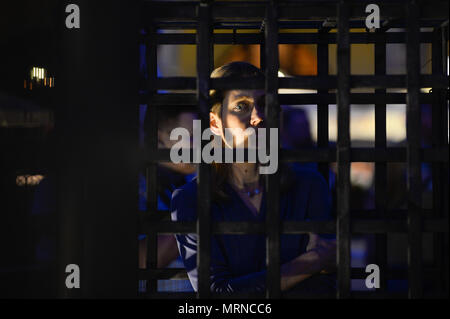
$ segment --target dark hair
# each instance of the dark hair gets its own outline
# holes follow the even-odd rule
[[[227,78],[231,80],[239,78],[258,77],[263,77],[264,75],[262,71],[258,68],[250,63],[237,61],[239,62],[232,62],[215,69],[211,74],[211,78]],[[227,91],[228,90],[210,90],[210,95],[211,111],[221,117],[222,105],[223,100]]]
[[[236,62],[232,62],[215,69],[211,74],[211,78],[226,78],[231,80],[239,78],[258,77],[263,77],[264,75],[261,69],[247,62],[238,61]],[[231,171],[230,168],[230,164],[224,163],[212,163],[214,169],[213,172],[213,186],[212,193],[214,202],[215,201],[221,202],[229,200],[229,199],[225,192],[223,187]],[[227,90],[210,90],[210,111],[222,118],[222,104]],[[292,185],[293,179],[293,175],[289,166],[285,165],[280,165],[281,181],[281,192],[286,191]]]

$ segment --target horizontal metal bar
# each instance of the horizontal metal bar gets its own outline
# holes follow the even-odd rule
[[[406,162],[406,148],[396,148],[350,148],[350,162]],[[281,149],[279,159],[282,162],[336,162],[336,147],[329,148],[318,148],[295,150]],[[441,162],[448,163],[449,157],[449,152],[447,147],[438,147],[434,148],[422,148],[420,151],[420,160],[423,162]],[[147,163],[160,162],[170,162],[170,149],[158,149],[157,152],[147,150],[143,150],[143,157]],[[190,158],[193,158],[192,153],[192,149],[186,149],[190,154]],[[246,160],[248,157],[248,150],[244,150]],[[225,149],[222,149],[222,156],[225,157]],[[237,150],[233,150],[235,155]],[[232,158],[236,158],[234,154]]]
[[[187,280],[189,279],[185,268],[165,268],[161,269],[139,269],[138,274],[138,280]],[[396,280],[407,279],[407,269],[396,268],[392,268],[383,270],[383,274],[387,276],[387,280]],[[351,279],[363,279],[367,278],[368,274],[365,270],[365,268],[351,268]],[[425,274],[433,276],[437,275],[439,270],[435,268],[428,268],[424,269]]]
[[[266,228],[265,223],[253,223],[231,222],[220,222],[218,223],[214,223],[212,228],[214,234],[235,234],[239,235],[248,234],[263,234],[266,232]]]
[[[148,222],[148,221],[141,224],[141,229],[140,233],[144,234],[151,233],[158,233],[162,234],[164,233],[171,234],[169,233],[176,234],[193,234],[197,232],[196,222],[182,222],[162,221],[158,221]]]
[[[277,94],[281,105],[298,105],[331,104],[336,104],[336,94],[332,93],[323,93],[319,94],[315,93],[296,93],[291,93],[287,94]],[[373,106],[373,104],[406,104],[406,93],[389,93],[385,94],[371,93],[351,93],[350,98],[351,104],[368,105]],[[197,102],[196,94],[184,93],[169,93],[165,94],[157,94],[152,96],[149,103],[153,105],[166,107],[171,106],[190,108],[193,110],[197,107],[198,100]],[[432,103],[433,99],[432,94],[426,93],[420,93],[420,103]],[[143,101],[148,101],[146,94],[141,93]]]
[[[375,104],[406,104],[406,93],[389,93],[385,94],[371,93],[350,93],[350,103],[353,104],[373,106]],[[336,94],[332,93],[324,93],[318,94],[314,93],[298,94],[279,94],[279,100],[281,105],[303,105],[326,104],[336,104]],[[420,96],[421,103],[432,103],[432,95],[427,93],[422,93]]]
[[[406,162],[406,148],[360,148],[351,148],[351,158],[350,156],[352,162]],[[423,162],[448,162],[448,148],[444,147],[440,147],[436,148],[422,148],[420,151],[420,160]]]
[[[351,229],[352,233],[370,234],[385,233],[404,233],[408,231],[405,217],[403,220],[388,220],[390,219],[379,220],[355,219],[351,221]],[[327,234],[333,234],[336,230],[336,225],[334,221],[284,221],[282,224],[282,233],[287,234],[299,234],[313,232]],[[215,222],[212,226],[213,234],[233,234],[237,235],[252,234],[264,234],[266,230],[265,224],[260,222]],[[196,233],[196,226],[195,222],[186,222],[157,221],[153,222],[147,222],[141,225],[141,233],[156,233],[191,234]],[[422,232],[448,232],[448,220],[443,218],[425,218]]]
[[[278,5],[278,16],[281,21],[292,20],[310,20],[323,21],[328,18],[337,16],[336,8],[337,0],[333,1],[300,1],[284,3],[280,2]],[[142,9],[144,16],[150,18],[147,20],[162,21],[197,21],[197,16],[196,8],[199,2],[194,2],[176,1],[172,2],[156,1],[145,1]],[[232,2],[224,3],[217,2],[212,4],[212,18],[214,22],[219,21],[260,21],[265,18],[265,2],[260,1],[258,2]],[[448,19],[448,1],[429,1],[428,5],[424,7],[421,13],[421,20],[432,19]],[[406,1],[391,1],[387,3],[379,3],[380,9],[381,19],[404,17],[403,5]],[[355,19],[366,20],[365,6],[371,2],[363,2],[359,1],[351,3],[350,9],[350,18]]]
[[[395,220],[388,220],[351,220],[351,229],[352,233],[365,234],[371,234],[394,233],[408,233],[407,220],[405,219],[401,221]],[[433,219],[425,219],[423,227],[422,232],[444,233],[448,233],[448,220],[443,218],[437,219]]]
[[[155,212],[151,214],[147,212],[151,210],[148,207],[148,211],[139,211],[138,214],[139,219],[140,223],[150,222],[167,220],[168,221],[172,220],[171,219],[171,212],[168,210],[158,210]]]
[[[284,77],[279,78],[279,88],[302,89],[337,89],[337,76],[329,75],[327,76],[306,76]],[[350,84],[352,88],[406,88],[406,75],[355,75],[350,77]],[[256,78],[244,78],[229,80],[231,79],[217,78],[211,79],[211,88],[228,90],[231,89],[264,89],[264,77],[258,77]],[[156,82],[157,89],[162,90],[196,90],[196,77],[166,77],[164,78],[158,78]],[[422,75],[420,78],[421,87],[448,88],[449,77],[437,75]]]
[[[350,292],[351,297],[355,299],[406,299],[408,296],[406,292],[384,292],[376,290],[371,291],[354,291]],[[153,292],[149,293],[141,292],[138,298],[145,299],[149,298],[154,299],[197,299],[196,293],[190,292]],[[308,293],[286,292],[282,294],[282,299],[336,299],[336,294],[316,294]],[[265,294],[255,293],[245,293],[225,294],[211,293],[212,297],[216,299],[263,299]],[[445,295],[438,295],[431,293],[424,293],[424,298],[445,298]]]
[[[359,76],[350,76],[350,83],[352,88],[401,88],[406,87],[406,75],[364,75]],[[448,86],[449,76],[423,75],[420,78],[421,87],[432,87],[447,88]]]
[[[295,222],[289,221],[291,222],[283,222],[281,231],[285,234],[294,234],[314,232],[315,233],[332,234],[336,232],[336,223],[333,221],[301,221]]]
[[[229,30],[233,29],[242,30],[247,30],[251,29],[256,30],[260,30],[261,26],[261,21],[248,21],[244,22],[240,21],[230,21],[223,20],[214,22],[214,30]],[[279,29],[316,29],[324,30],[323,26],[324,20],[314,20],[304,20],[278,21]],[[166,30],[190,30],[190,32],[197,27],[197,21],[179,21],[175,20],[171,21],[158,20],[153,24],[157,29]],[[405,28],[406,24],[405,19],[397,18],[395,20],[391,20],[381,28],[385,31],[394,28]],[[425,20],[420,20],[421,27],[425,28],[430,27],[434,28],[442,26],[446,22],[442,19],[434,19],[430,18]],[[350,28],[357,29],[363,29],[367,27],[364,20],[353,20],[349,22]],[[388,20],[381,20],[382,24]],[[330,27],[326,27],[330,30],[335,28]],[[359,34],[363,32],[355,32]]]
[[[181,299],[179,300],[188,299],[197,299],[197,294],[194,292],[147,292],[149,293],[144,292],[140,292],[138,296],[142,299],[148,299],[146,298],[155,299]]]
[[[400,221],[394,220],[396,221],[376,220],[353,220],[351,223],[351,229],[352,233],[369,233],[373,234],[378,233],[400,233],[407,232],[406,220]]]
[[[169,93],[165,94],[157,94],[150,97],[149,102],[150,103],[157,106],[173,106],[192,107],[197,108],[198,101],[196,94],[192,93]],[[145,95],[145,92],[140,94]]]
[[[319,33],[305,33],[296,32],[292,33],[279,33],[278,44],[316,44],[320,43],[331,44],[336,44],[336,33],[328,33],[319,38]],[[238,33],[234,34],[220,33],[216,33],[213,37],[214,44],[222,45],[227,44],[240,44],[247,45],[252,44],[259,45],[262,41],[260,33]],[[156,42],[160,45],[196,45],[196,34],[192,33],[161,33],[156,35]],[[378,35],[374,33],[364,32],[356,32],[350,34],[350,43],[355,44],[371,44],[375,43]],[[401,32],[386,33],[386,39],[385,43],[405,43],[406,39],[406,33]],[[420,32],[420,43],[432,43],[431,32]]]
[[[185,268],[165,268],[161,269],[138,269],[138,280],[154,280],[156,279],[161,280],[168,280],[166,279],[175,280],[184,280],[189,279]]]
[[[356,209],[351,211],[351,216],[356,219],[363,220],[376,220],[382,214],[376,209],[368,209],[364,210]],[[406,218],[408,214],[408,209],[396,209],[390,210],[387,209],[383,211],[385,216],[389,216],[389,220],[395,221],[402,220]],[[431,216],[433,212],[433,209],[426,209],[422,208],[423,216]]]
[[[168,90],[170,89],[175,90],[196,90],[196,83],[197,79],[194,77],[159,77],[158,79],[157,77],[156,85],[157,89]]]
[[[146,215],[142,212],[138,212],[140,219],[141,224],[149,222],[149,223],[157,221],[170,221],[171,215],[171,211],[162,210],[158,210],[156,214]],[[351,211],[351,217],[362,220],[375,219],[379,217],[380,213],[375,209],[367,209],[363,210],[355,209]],[[400,220],[407,217],[408,211],[407,209],[394,209],[392,210],[385,210],[385,215],[390,216],[390,220]],[[422,208],[422,212],[423,216],[431,216],[436,210]]]

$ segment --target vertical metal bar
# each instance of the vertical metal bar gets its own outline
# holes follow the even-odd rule
[[[416,1],[412,1],[407,4],[406,10],[407,22],[407,118],[407,173],[408,178],[407,182],[408,194],[408,276],[409,290],[408,294],[410,298],[420,298],[422,295],[422,233],[421,210],[422,202],[421,185],[422,181],[421,176],[420,147],[420,132],[421,128],[419,95],[420,89],[420,54],[419,37],[420,33],[419,24],[419,9]]]
[[[338,298],[348,298],[350,294],[350,241],[351,237],[350,232],[350,209],[349,205],[350,193],[350,50],[349,27],[349,5],[344,1],[340,1],[338,7],[338,25],[337,46],[338,54],[337,61],[338,73],[337,96],[338,118],[337,159],[338,174],[337,179],[337,236],[338,250],[337,254],[338,270]]]
[[[375,204],[378,218],[383,219],[386,215],[386,205],[387,195],[386,191],[387,187],[387,162],[375,162]],[[381,270],[380,287],[380,291],[385,291],[387,287],[387,278],[386,273],[388,272],[387,265],[387,234],[375,234],[375,248],[376,262]],[[375,148],[386,149],[386,106],[385,102],[380,104],[375,104]],[[375,52],[375,75],[386,75],[386,38],[384,30],[376,33]],[[386,89],[376,89],[374,94],[381,95],[386,95]]]
[[[442,89],[433,88],[432,121],[432,148],[441,147],[447,145],[447,108],[446,91]],[[445,202],[448,201],[445,190],[445,184],[448,179],[448,162],[446,163],[432,163],[432,170],[433,210],[433,215],[438,218],[444,217],[445,211]],[[445,245],[445,234],[439,233],[433,234],[434,252],[434,260],[435,266],[438,270],[437,280],[439,292],[444,296],[448,282],[448,267],[446,267],[446,257],[447,253]],[[447,57],[446,50],[447,45],[445,40],[445,28],[435,28],[433,33],[432,52],[432,71],[433,75],[446,75],[446,69],[444,63],[443,52]]]
[[[269,298],[280,298],[281,294],[280,285],[280,224],[279,205],[280,199],[279,188],[280,182],[278,170],[277,172],[266,176],[266,195],[267,204],[266,227],[267,237],[266,241],[267,275],[266,296]],[[266,7],[265,46],[265,87],[266,93],[265,108],[266,128],[268,131],[268,137],[267,144],[271,139],[270,128],[278,128],[280,108],[278,102],[278,71],[279,67],[278,44],[277,7],[275,1],[270,1]]]
[[[444,145],[441,133],[444,129],[441,120],[444,112],[446,114],[445,101],[445,95],[443,96],[443,90],[434,87],[432,90],[433,97],[432,110],[432,147],[434,148]],[[433,203],[433,215],[437,218],[442,216],[442,201],[444,194],[442,193],[443,175],[443,163],[438,163],[434,162],[432,165],[432,181]],[[441,294],[444,289],[445,282],[439,278],[444,277],[444,271],[443,267],[445,253],[443,250],[443,234],[439,233],[433,233],[433,249],[434,265],[438,270],[438,275],[435,279],[437,284],[437,288]],[[442,43],[441,28],[437,28],[433,31],[432,52],[432,75],[443,75],[442,54]]]
[[[65,8],[70,2],[62,0],[59,6],[60,20],[60,38],[61,42],[59,63],[58,67],[59,85],[55,88],[58,96],[58,104],[63,107],[56,108],[55,115],[55,126],[57,141],[56,164],[57,188],[58,242],[57,252],[58,256],[58,270],[57,283],[58,297],[63,298],[72,298],[82,297],[89,286],[82,284],[79,289],[67,289],[64,283],[66,278],[65,267],[69,264],[77,264],[84,273],[84,265],[82,247],[83,236],[82,232],[83,218],[84,214],[79,212],[85,212],[83,198],[83,178],[81,165],[77,165],[82,159],[81,152],[81,127],[83,99],[79,93],[81,82],[73,81],[74,79],[83,77],[83,66],[82,49],[84,48],[86,35],[83,28],[76,32],[72,32],[66,28],[64,21],[66,17]],[[74,3],[82,7],[85,3],[78,1]]]
[[[318,148],[327,148],[329,145],[329,105],[325,103],[318,103],[317,108],[317,144]],[[328,76],[329,70],[329,63],[328,44],[325,38],[328,29],[319,30],[319,41],[317,45],[317,74],[319,77]],[[318,166],[319,170],[322,174],[329,184],[329,167],[330,163],[319,163]],[[317,95],[320,100],[323,95],[328,93],[328,90],[318,90]]]
[[[65,224],[63,230],[69,230],[67,240],[76,241],[77,251],[81,245],[80,286],[84,298],[113,298],[137,296],[137,209],[138,163],[137,159],[138,141],[138,78],[136,73],[139,67],[138,52],[138,3],[134,1],[123,1],[111,3],[106,6],[100,1],[77,1],[81,14],[81,24],[79,29],[66,29],[63,33],[64,41],[70,41],[60,58],[67,64],[56,87],[63,86],[68,94],[63,96],[60,105],[66,108],[63,123],[69,125],[66,142],[76,156],[70,162],[68,179],[61,181],[63,187],[59,213],[71,218],[77,225]],[[66,251],[75,247],[70,245],[60,247]],[[68,259],[67,263],[78,263],[79,259]],[[61,27],[66,28],[62,20]],[[61,13],[66,15],[63,7]]]
[[[156,152],[158,148],[158,132],[157,107],[151,103],[151,97],[157,92],[156,88],[157,72],[157,59],[156,28],[151,26],[147,29],[146,40],[146,53],[145,51],[147,74],[147,82],[146,87],[148,91],[148,99],[146,115],[146,127],[148,128],[145,145],[150,152]],[[146,217],[149,218],[153,215],[157,214],[157,163],[150,163],[146,169],[146,185],[147,207]],[[146,269],[157,269],[157,233],[147,233],[147,244]],[[147,292],[152,293],[157,291],[157,279],[149,279],[147,282]]]
[[[210,190],[211,182],[211,166],[205,163],[200,163],[198,167],[197,192],[197,214],[198,218],[197,223],[198,242],[197,255],[198,285],[198,298],[206,298],[210,296],[210,263],[211,247],[210,242],[212,233],[211,230],[210,203],[211,194]],[[209,98],[211,61],[212,39],[212,24],[210,20],[210,6],[209,1],[200,1],[198,8],[197,51],[197,92],[198,104],[202,127],[209,127]],[[202,140],[202,145],[206,142]]]
[[[263,22],[263,24],[260,31],[261,31],[260,50],[260,68],[263,72],[265,69],[265,59],[266,61],[265,54],[265,38],[264,34],[265,26],[265,22]]]
[[[445,195],[449,193],[449,162],[447,157],[447,161],[443,165],[443,173],[441,177],[443,181],[443,186],[442,193],[444,194],[442,198],[443,203],[442,208],[442,216],[448,220],[449,216],[449,197]],[[448,51],[449,29],[448,23],[446,26],[442,28],[442,47],[443,73],[448,76]],[[443,113],[441,118],[442,124],[441,139],[442,137],[442,145],[448,147],[448,134],[449,130],[448,123],[448,100],[444,98],[443,109]],[[449,272],[447,271],[449,268],[449,254],[445,253],[444,256],[444,293],[445,297],[449,295]],[[444,234],[444,251],[448,253],[449,247],[449,236],[448,232]]]

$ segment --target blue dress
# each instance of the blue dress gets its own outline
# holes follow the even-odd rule
[[[211,239],[211,292],[265,292],[266,268],[266,241],[264,235],[213,235]],[[295,177],[295,181],[287,192],[282,193],[280,197],[280,214],[283,221],[330,220],[331,198],[327,183],[320,173],[314,170],[297,168],[291,172]],[[212,220],[216,222],[237,221],[247,221],[264,222],[266,217],[266,200],[263,194],[260,211],[257,215],[253,214],[240,197],[230,185],[225,184],[225,191],[231,200],[224,203],[213,202],[211,206]],[[173,221],[196,221],[197,180],[195,179],[173,193],[171,204],[171,215]],[[197,292],[197,270],[196,266],[197,234],[177,234],[176,238],[179,250],[193,288]],[[307,234],[282,234],[280,257],[281,265],[288,262],[305,252],[309,237]],[[330,293],[335,287],[335,281],[328,276],[316,275],[294,287],[295,291],[309,291],[319,293]]]

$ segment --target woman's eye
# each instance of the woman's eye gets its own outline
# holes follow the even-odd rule
[[[239,112],[245,111],[248,107],[248,104],[243,102],[238,102],[240,103],[237,103],[233,109],[234,111]]]

